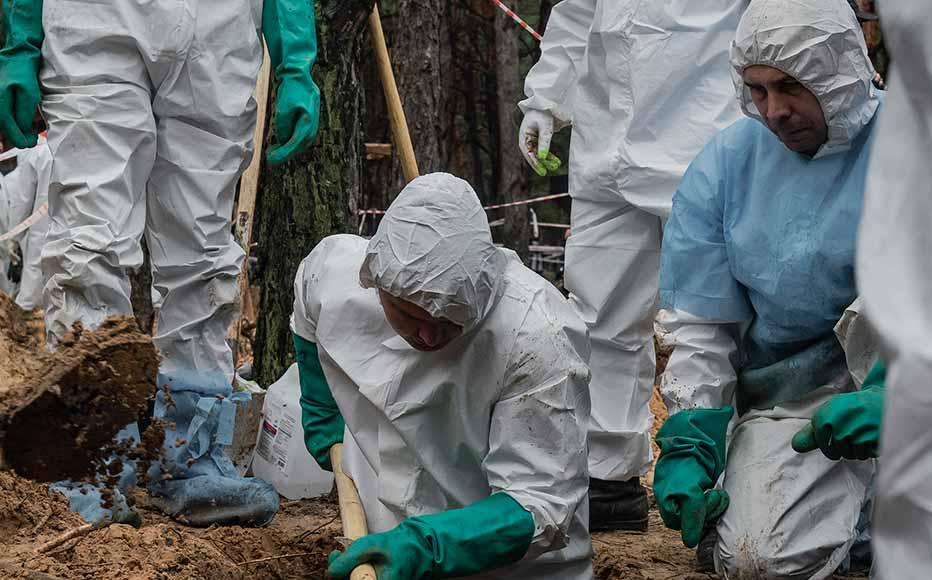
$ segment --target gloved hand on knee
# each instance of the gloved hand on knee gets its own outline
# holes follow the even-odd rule
[[[820,407],[810,422],[792,438],[792,448],[798,452],[803,453],[819,449],[830,459],[864,460],[879,457],[879,442],[883,412],[884,388],[886,370],[882,361],[878,361],[867,376],[860,391],[835,395]]]
[[[727,493],[714,487],[724,468],[726,448],[725,437],[734,408],[726,406],[719,409],[695,409],[682,411],[671,416],[657,434],[657,441],[661,448],[661,454],[655,468],[654,491],[663,522],[671,529],[680,530],[684,544],[688,547],[695,547],[700,541],[705,524],[715,520],[727,509],[729,501]]]

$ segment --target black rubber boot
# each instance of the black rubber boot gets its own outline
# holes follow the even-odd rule
[[[649,507],[646,489],[640,483],[640,479],[636,477],[626,481],[610,481],[590,478],[589,494],[590,502],[590,531],[619,531],[646,532],[648,528],[648,511]]]
[[[704,529],[703,534],[696,549],[696,567],[697,571],[711,573],[715,571],[714,562],[714,551],[718,541],[718,535],[714,524]]]

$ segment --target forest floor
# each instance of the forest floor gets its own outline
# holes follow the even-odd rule
[[[49,495],[47,486],[15,476],[10,472],[0,472],[0,578],[35,580],[311,580],[326,578],[326,555],[341,545],[342,540],[338,509],[334,496],[294,501],[283,500],[281,510],[272,523],[264,528],[216,527],[200,529],[181,526],[147,505],[146,495],[138,491],[134,498],[144,524],[137,529],[124,525],[112,525],[70,540],[39,554],[37,548],[84,523],[77,515],[69,512],[64,498]],[[665,529],[655,508],[651,510],[649,531],[645,534],[597,533],[593,535],[595,577],[599,580],[618,579],[662,580],[713,580],[715,575],[696,572],[693,552],[682,545],[678,532]],[[660,424],[666,414],[658,396],[651,402]]]
[[[338,507],[333,497],[282,502],[282,509],[270,525],[262,528],[218,527],[199,529],[182,526],[147,507],[144,497],[137,498],[137,506],[143,518],[143,526],[137,529],[124,525],[112,525],[71,540],[42,554],[36,552],[39,546],[82,524],[80,517],[68,511],[65,499],[49,496],[47,487],[15,476],[8,472],[0,473],[0,578],[32,580],[311,580],[325,579],[326,555],[342,545]],[[595,533],[593,538],[595,576],[598,580],[619,579],[659,580],[713,580],[715,575],[696,572],[693,552],[682,545],[678,533],[664,528],[655,509],[650,515],[650,528],[647,534]]]

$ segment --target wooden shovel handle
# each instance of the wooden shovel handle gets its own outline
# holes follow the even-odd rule
[[[405,181],[409,182],[419,176],[419,171],[401,99],[397,87],[381,23],[378,7],[376,4],[369,18],[370,32],[375,53],[380,77],[386,101],[390,123],[395,143],[399,153]]]
[[[337,443],[331,447],[330,452],[331,463],[338,494],[340,514],[343,527],[344,535],[351,540],[355,540],[368,534],[365,512],[354,483],[351,478],[346,475],[342,467],[342,459],[343,443]],[[354,569],[350,576],[350,580],[378,580],[375,570],[370,564],[364,564]]]

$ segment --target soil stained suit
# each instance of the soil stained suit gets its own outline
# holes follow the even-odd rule
[[[928,161],[932,145],[932,16],[928,3],[905,0],[885,0],[879,3],[885,41],[894,58],[889,94],[878,124],[876,142],[869,172],[859,246],[858,277],[867,314],[881,335],[890,369],[884,421],[874,534],[877,577],[883,580],[929,577],[932,570],[932,476],[932,431],[929,426],[932,415],[932,268],[932,230],[928,224],[932,211],[932,164]]]
[[[555,124],[573,124],[569,168],[569,192],[572,197],[572,234],[566,244],[566,284],[574,306],[589,328],[592,345],[590,389],[593,409],[589,431],[590,473],[594,479],[621,482],[643,475],[651,465],[649,402],[655,378],[654,331],[662,224],[670,210],[671,198],[689,162],[714,133],[738,119],[740,114],[729,83],[728,49],[746,0],[705,0],[698,2],[623,0],[562,0],[553,9],[541,47],[541,58],[525,78],[526,99],[518,105],[525,114],[519,145],[527,154],[527,140],[538,141],[542,158]],[[597,493],[593,498],[593,528],[612,527],[619,514],[603,513]],[[631,522],[616,521],[621,527],[638,527]],[[646,505],[640,517],[646,526]]]
[[[325,468],[329,465],[327,451],[334,442],[345,440],[344,467],[357,484],[372,535],[357,541],[329,567],[331,575],[343,579],[360,560],[375,563],[381,578],[444,578],[578,580],[592,579],[591,548],[587,526],[586,423],[589,411],[586,328],[554,286],[525,267],[513,252],[494,247],[484,209],[467,183],[448,174],[431,174],[410,182],[392,204],[371,241],[345,234],[324,239],[302,263],[296,276],[293,327],[301,375],[304,430],[308,449]],[[462,326],[462,334],[439,351],[417,351],[388,325],[376,288],[420,307],[430,314]]]
[[[882,95],[871,85],[874,73],[856,17],[844,0],[753,0],[743,16],[731,53],[735,87],[748,117],[717,134],[692,163],[674,197],[673,210],[665,232],[661,271],[661,321],[671,332],[673,350],[661,388],[671,415],[657,436],[662,451],[656,467],[654,491],[665,523],[682,531],[686,544],[697,544],[703,526],[724,512],[717,524],[716,568],[724,578],[825,579],[844,563],[862,530],[874,461],[831,460],[821,453],[797,453],[798,433],[819,424],[820,413],[850,399],[873,360],[853,351],[867,342],[847,334],[858,325],[841,324],[842,344],[832,331],[857,296],[854,279],[855,245],[874,124]],[[787,74],[817,99],[827,126],[827,138],[812,157],[791,151],[765,124],[744,81],[745,68],[762,64]],[[726,455],[726,434],[734,401],[738,414]],[[724,473],[722,488],[714,487]]]
[[[319,93],[310,76],[317,51],[312,0],[4,0],[3,46],[0,50],[0,128],[16,147],[32,146],[31,122],[41,95],[41,109],[49,127],[48,145],[54,159],[49,190],[50,226],[42,257],[46,327],[53,345],[78,321],[93,329],[108,316],[131,313],[129,270],[143,264],[140,238],[145,234],[152,264],[153,288],[161,303],[154,341],[162,356],[156,416],[166,420],[167,478],[152,487],[165,511],[191,524],[268,522],[278,508],[277,493],[263,481],[239,478],[222,448],[230,443],[235,409],[232,399],[233,356],[225,338],[239,300],[237,279],[245,253],[232,238],[231,219],[236,183],[251,158],[256,117],[255,86],[263,56],[262,37],[266,40],[278,86],[274,122],[279,145],[269,152],[269,162],[280,162],[311,142],[317,128]],[[102,514],[83,513],[94,520]]]

